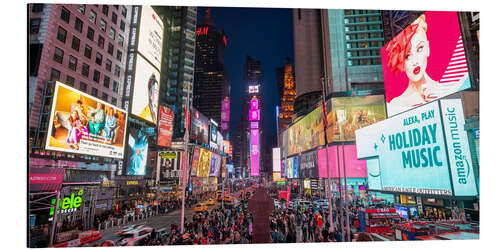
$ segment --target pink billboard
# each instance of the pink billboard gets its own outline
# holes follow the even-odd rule
[[[249,110],[249,120],[252,121],[256,121],[260,120],[260,110],[256,109],[258,110]]]
[[[471,86],[457,12],[429,11],[423,14],[380,50],[384,76],[387,108],[389,117],[445,96],[467,89]]]
[[[257,129],[252,129],[251,132],[251,138],[250,142],[251,148],[251,176],[259,176],[259,130]]]
[[[340,166],[340,177],[344,178],[344,168],[343,159],[345,159],[345,167],[347,174],[347,178],[367,178],[367,173],[366,160],[357,160],[356,147],[355,145],[345,145],[343,146],[329,146],[328,151],[329,155],[330,177],[335,178],[339,178],[339,164]],[[324,149],[318,150],[318,172],[320,178],[328,178],[327,170],[326,165],[326,149],[322,148]],[[342,147],[344,149],[342,152]]]
[[[258,99],[253,99],[251,100],[250,101],[250,109],[253,110],[257,110],[258,108]]]
[[[228,122],[230,119],[230,101],[228,100],[223,100],[222,103],[221,121],[224,122]]]
[[[250,127],[252,129],[258,129],[259,127],[259,126],[258,122],[251,122]]]

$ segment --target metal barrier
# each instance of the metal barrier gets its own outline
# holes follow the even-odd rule
[[[97,227],[98,227],[98,231],[110,229],[116,227],[123,226],[128,224],[132,224],[136,222],[143,221],[149,218],[160,215],[161,213],[154,211],[145,213],[137,214],[136,214],[132,216],[125,216],[122,218],[115,218],[99,223]]]

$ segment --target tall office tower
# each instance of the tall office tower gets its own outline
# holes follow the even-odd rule
[[[227,45],[227,38],[223,31],[216,30],[210,17],[210,8],[206,12],[206,17],[203,23],[197,26],[196,36],[195,71],[195,76],[193,94],[193,101],[194,107],[221,126],[221,118],[222,102],[225,98],[224,94],[228,93],[229,83],[224,65],[224,50]]]
[[[187,94],[188,86],[190,86],[190,103],[191,107],[193,103],[193,90],[195,59],[196,31],[197,7],[161,6],[153,7],[162,19],[164,24],[163,55],[161,74],[160,93],[160,104],[168,106],[174,110],[173,135],[173,139],[183,138],[184,126],[184,118],[187,101]]]
[[[249,56],[247,56],[244,68],[244,85],[243,90],[245,91],[243,108],[244,122],[243,126],[245,133],[243,138],[246,143],[242,149],[242,160],[248,160],[248,165],[247,174],[251,168],[254,172],[250,171],[250,176],[258,176],[261,166],[261,158],[260,154],[262,135],[262,131],[261,127],[263,123],[261,114],[263,103],[263,74],[261,66],[261,61],[256,60]]]
[[[231,135],[231,142],[233,146],[233,162],[235,169],[236,173],[241,173],[241,169],[243,164],[241,156],[242,156],[242,150],[241,152],[242,144],[242,136],[244,132],[243,126],[242,128],[243,123],[241,119],[236,126],[236,132],[232,134]]]
[[[278,130],[280,134],[287,125],[291,123],[294,112],[294,103],[296,96],[294,78],[292,66],[289,58],[287,58],[285,66],[277,69],[277,74],[280,102],[279,114],[278,121]]]
[[[44,149],[46,129],[49,122],[49,107],[51,92],[45,88],[53,86],[48,81],[60,81],[104,101],[121,107],[122,92],[125,76],[124,78],[126,52],[128,47],[132,7],[119,5],[52,4],[28,4],[29,30],[29,112],[30,144],[37,149]]]

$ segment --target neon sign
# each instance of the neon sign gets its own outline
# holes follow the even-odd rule
[[[83,189],[80,189],[77,194],[78,196],[75,197],[75,193],[72,193],[70,197],[66,197],[60,200],[63,202],[59,202],[58,209],[58,213],[65,213],[74,212],[81,206],[82,200],[81,196],[83,195]],[[51,204],[55,206],[50,208],[49,215],[54,215],[54,212],[56,203],[56,199],[54,197],[51,201]]]
[[[208,27],[199,27],[196,32],[197,35],[207,35],[208,33]]]

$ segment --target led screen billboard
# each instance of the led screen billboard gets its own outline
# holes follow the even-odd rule
[[[209,145],[209,119],[196,109],[193,108],[193,116],[191,116],[191,120],[190,137],[191,140],[196,141],[201,144],[201,143]]]
[[[259,123],[257,122],[251,122],[250,127],[252,129],[258,129],[259,127]]]
[[[222,134],[218,131],[217,132],[217,147],[219,151],[223,151],[223,140],[224,142]]]
[[[286,177],[289,178],[293,178],[293,158],[287,158],[286,161]]]
[[[305,153],[301,154],[300,159],[300,178],[318,178],[318,171],[317,156],[317,152],[315,151]]]
[[[292,168],[292,178],[299,178],[299,157],[293,157],[292,160],[293,167]]]
[[[55,86],[51,112],[48,127],[45,148],[51,150],[105,157],[119,158],[122,159],[124,155],[124,148],[125,134],[127,126],[127,114],[124,110],[79,91],[60,82],[56,82]]]
[[[159,178],[160,183],[165,182],[172,178],[179,178],[182,161],[183,153],[178,151],[162,151],[158,153],[157,167],[160,171],[160,180]]]
[[[219,175],[220,170],[221,166],[221,156],[217,154],[213,153],[212,154],[210,169],[209,176],[212,177],[218,177]]]
[[[282,177],[287,177],[287,160],[285,159],[286,160],[281,160],[281,170],[280,172]]]
[[[210,141],[209,145],[212,149],[213,148],[217,149],[218,146],[217,141],[217,125],[210,123]]]
[[[287,131],[288,136],[287,143],[288,155],[291,155],[306,151],[324,144],[324,129],[322,120],[321,107],[315,109],[311,112],[289,127]]]
[[[273,148],[272,161],[273,159],[273,172],[280,172],[281,167],[280,158],[280,148]]]
[[[172,109],[169,108],[164,106],[160,106],[159,113],[158,134],[157,144],[164,147],[171,147],[171,143],[173,130],[173,125],[174,115]]]
[[[380,169],[382,190],[386,191],[407,192],[412,193],[442,195],[452,195],[449,170],[440,112],[438,102],[432,102],[425,105],[398,115],[356,131],[357,153],[358,158],[378,157]]]
[[[127,151],[128,149],[127,157],[128,155],[127,164],[127,175],[146,175],[146,170],[148,151],[148,139],[146,134],[141,131],[131,127],[129,130],[128,144]]]
[[[221,121],[224,122],[229,122],[230,118],[230,101],[228,100],[224,100],[223,99],[222,104]]]
[[[230,152],[230,142],[226,140],[223,140],[223,152],[227,154],[231,153]]]
[[[226,166],[228,174],[234,175],[235,171],[234,169],[234,165],[232,164],[226,164]]]
[[[201,148],[200,149],[197,173],[197,177],[208,177],[209,175],[211,164],[212,156],[212,152],[208,150]]]
[[[147,62],[141,55],[137,56],[136,65],[134,76],[134,83],[133,92],[131,113],[147,121],[156,124],[157,122],[160,80],[160,72]]]
[[[258,109],[256,110],[249,110],[249,121],[259,121],[260,119],[260,110]]]
[[[471,86],[457,12],[428,11],[418,18],[381,49],[381,57],[384,77],[387,107],[387,112],[390,117],[397,114],[456,92],[467,89]]]
[[[260,150],[259,137],[260,137],[258,129],[252,129],[251,132],[251,138],[250,142],[251,150],[251,176],[259,176],[259,165]]]
[[[197,174],[198,165],[200,153],[200,149],[196,147],[195,147],[193,152],[191,168],[191,174],[192,176],[196,176]]]
[[[367,174],[366,169],[366,160],[357,160],[356,149],[356,145],[334,145],[329,147],[328,148],[328,152],[329,170],[327,169],[326,158],[326,149],[324,148],[317,151],[318,155],[318,170],[320,178],[328,178],[328,170],[330,174],[330,177],[337,178],[339,177],[339,170],[340,172],[340,177],[344,177],[344,164],[345,166],[345,172],[347,178],[366,178]]]
[[[161,69],[162,43],[163,37],[163,23],[161,19],[153,9],[151,6],[147,6],[143,5],[141,9],[140,26],[139,30],[138,51],[158,69]]]
[[[253,85],[249,86],[249,93],[258,93],[259,91],[259,85]]]
[[[254,98],[250,100],[250,108],[251,110],[255,110],[259,109],[259,105],[258,100],[257,98]]]
[[[374,158],[376,159],[368,159],[366,160],[367,166],[367,179],[369,190],[381,190],[381,179],[378,158]]]

